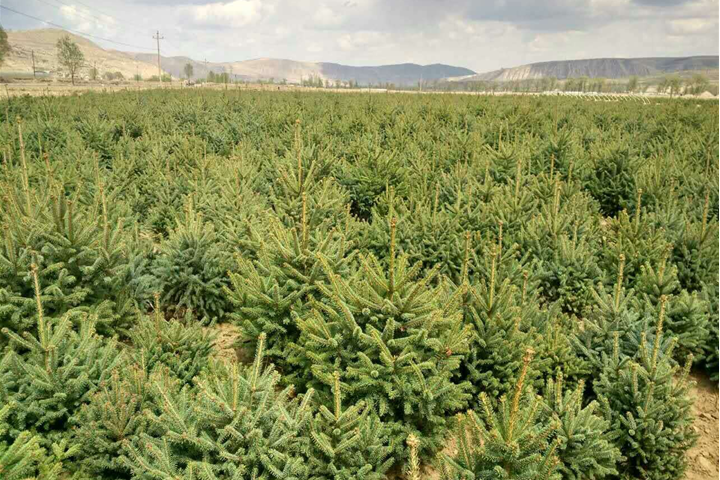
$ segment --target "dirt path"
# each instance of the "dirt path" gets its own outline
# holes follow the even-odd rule
[[[693,378],[696,382],[696,386],[691,390],[691,396],[695,399],[693,411],[696,416],[694,427],[699,436],[696,446],[688,452],[688,469],[685,476],[685,480],[710,480],[719,478],[718,460],[719,461],[718,451],[720,447],[719,440],[718,405],[718,384],[710,380],[705,374],[692,374]]]

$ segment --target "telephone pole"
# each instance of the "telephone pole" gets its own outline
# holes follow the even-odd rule
[[[36,70],[35,61],[34,50],[31,50],[32,62],[33,73],[33,77],[36,78]]]
[[[160,40],[164,39],[165,38],[160,35],[159,31],[156,31],[156,35],[153,36],[154,40],[155,38],[157,42],[157,51],[158,61],[157,59],[158,67],[158,75],[160,84],[162,84],[161,58],[160,55]]]

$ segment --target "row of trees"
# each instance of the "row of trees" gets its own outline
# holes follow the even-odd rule
[[[684,79],[675,74],[666,76],[662,78],[657,87],[658,93],[668,93],[672,96],[679,95],[685,95],[689,94],[696,95],[700,94],[706,91],[714,90],[715,95],[717,92],[717,87],[712,87],[707,77],[703,74],[697,73],[688,79]]]
[[[647,81],[643,82],[636,76],[632,76],[626,81],[597,78],[581,77],[559,80],[555,77],[497,82],[493,81],[443,82],[438,81],[418,83],[417,90],[423,90],[493,92],[522,92],[526,93],[554,91],[597,93],[645,93],[654,85],[658,93],[667,93],[672,96],[693,94],[697,95],[707,91],[716,95],[718,87],[710,84],[709,78],[700,73],[696,73],[690,78],[683,78],[676,74],[664,76],[656,83]]]
[[[311,75],[310,77],[301,79],[300,84],[303,86],[317,88],[359,88],[358,82],[354,80],[343,81],[338,79],[334,80],[324,79],[319,76]],[[221,72],[219,73],[209,70],[205,79],[200,79],[201,82],[204,81],[208,83],[236,83],[237,81],[234,75],[227,72]],[[184,75],[188,81],[193,78],[195,73],[194,67],[192,63],[186,63],[183,69]],[[277,80],[271,77],[266,82],[272,84],[279,84],[283,85],[287,84],[287,79]],[[394,84],[386,83],[379,86],[391,89],[395,88]],[[264,83],[262,80],[258,83]]]
[[[86,60],[84,55],[76,43],[67,35],[59,39],[56,45],[57,47],[58,63],[66,69],[70,75],[72,84],[74,85],[75,80],[82,68],[86,66]],[[101,78],[108,81],[120,80],[124,80],[125,76],[119,71],[108,71],[101,75],[97,67],[94,66],[89,69],[89,76],[92,81]],[[167,82],[171,81],[171,76],[167,74],[163,74],[162,81]],[[142,76],[138,73],[133,76],[134,81],[142,81]],[[159,76],[155,75],[149,78],[149,81],[160,81]]]
[[[301,79],[301,85],[303,86],[317,88],[358,88],[360,87],[357,81],[352,79],[345,81],[338,79],[334,80],[324,79],[318,76],[312,75],[306,79],[305,78]],[[389,83],[385,87],[391,88]]]
[[[122,72],[118,71],[112,72],[113,71],[108,71],[101,75],[97,67],[91,67],[89,72],[91,80],[97,80],[101,78],[109,81],[118,80],[124,80],[125,78]],[[140,77],[141,80],[140,74],[136,74],[133,78]]]

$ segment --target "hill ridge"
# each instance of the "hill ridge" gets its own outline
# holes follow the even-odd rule
[[[548,77],[563,79],[580,77],[617,79],[635,75],[640,77],[692,70],[718,70],[719,57],[715,55],[693,55],[691,56],[636,57],[603,57],[584,59],[543,61],[476,74],[468,77],[449,79],[457,81],[512,81],[536,79]]]

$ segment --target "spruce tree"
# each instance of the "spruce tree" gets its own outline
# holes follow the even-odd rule
[[[665,230],[654,223],[648,213],[642,207],[642,190],[638,189],[634,209],[630,210],[624,209],[618,213],[616,217],[608,218],[604,227],[602,241],[599,251],[599,262],[605,272],[609,274],[608,279],[612,279],[617,270],[621,256],[625,258],[624,269],[624,280],[627,285],[634,285],[642,273],[643,266],[650,265],[657,265],[666,258],[668,252],[667,237]]]
[[[40,445],[39,437],[27,431],[19,433],[10,443],[0,439],[0,471],[3,479],[14,480],[22,480],[34,477],[37,472],[40,463],[44,457],[44,451]],[[10,428],[6,421],[12,409],[16,408],[15,403],[6,403],[0,409],[0,438],[3,439]]]
[[[311,372],[314,378],[309,384],[317,390],[321,403],[330,404],[335,371],[340,371],[343,389],[352,403],[362,401],[375,410],[391,430],[391,442],[399,451],[404,448],[402,443],[409,433],[416,433],[423,441],[422,450],[437,450],[447,430],[447,416],[466,405],[468,384],[455,382],[451,379],[458,371],[463,355],[467,350],[470,331],[464,327],[458,314],[445,314],[438,302],[439,290],[429,285],[437,271],[437,267],[423,278],[415,280],[421,264],[409,265],[406,255],[397,256],[395,249],[395,221],[390,222],[391,237],[389,267],[383,268],[373,256],[361,257],[362,273],[355,278],[341,279],[327,268],[330,286],[319,286],[324,301],[312,301],[313,310],[303,318],[296,319],[302,333],[298,346],[299,365]]]
[[[196,382],[196,388],[156,382],[152,385],[158,404],[155,410],[145,410],[149,428],[132,441],[125,441],[119,462],[139,478],[158,478],[209,479],[241,478],[245,475],[259,479],[282,478],[307,478],[308,470],[303,454],[303,442],[298,439],[310,421],[312,392],[308,392],[302,400],[293,397],[293,388],[278,389],[279,376],[272,366],[264,367],[263,351],[264,345],[261,337],[253,365],[245,366],[212,360]]]
[[[129,471],[120,460],[125,442],[136,442],[140,434],[147,431],[147,420],[143,410],[156,408],[157,400],[153,395],[152,384],[173,382],[169,372],[160,368],[150,376],[144,363],[131,365],[123,371],[123,378],[118,371],[113,372],[111,378],[98,389],[81,409],[75,422],[75,440],[81,447],[78,456],[83,469],[90,474],[102,477],[129,478]]]
[[[321,256],[330,272],[346,277],[355,254],[353,242],[348,240],[342,232],[320,223],[312,230],[304,194],[300,222],[292,228],[288,228],[277,222],[272,223],[268,240],[258,240],[255,249],[256,259],[238,257],[237,272],[230,272],[231,289],[227,288],[225,293],[238,310],[231,316],[240,326],[244,341],[255,348],[255,341],[263,332],[267,339],[266,356],[285,373],[284,381],[290,383],[297,381],[302,382],[302,376],[293,375],[291,347],[299,340],[300,332],[293,317],[304,313],[307,302],[317,294],[320,285],[327,284],[328,274],[321,261]]]
[[[468,311],[468,322],[473,328],[473,345],[462,367],[467,370],[467,379],[472,383],[474,394],[484,391],[493,399],[498,398],[510,391],[517,378],[522,366],[522,356],[531,339],[523,325],[520,309],[516,301],[518,291],[507,278],[500,282],[496,275],[494,268],[488,281],[481,280],[476,285],[469,288],[470,299]]]
[[[160,304],[172,314],[181,317],[188,311],[204,322],[224,320],[229,310],[229,303],[225,296],[224,289],[228,284],[227,271],[229,264],[228,254],[220,250],[214,227],[196,213],[191,200],[188,205],[185,218],[179,220],[177,225],[163,244],[161,252],[155,263],[153,271],[161,290]]]
[[[395,461],[390,455],[393,449],[388,443],[388,431],[374,412],[361,402],[344,409],[342,403],[342,394],[339,371],[334,373],[333,398],[334,403],[332,411],[324,405],[320,405],[318,411],[310,422],[309,433],[313,447],[309,456],[310,478],[314,480],[328,479],[341,480],[385,480],[385,474]]]
[[[674,232],[672,260],[678,269],[678,279],[682,288],[691,291],[701,290],[703,284],[718,284],[718,256],[715,254],[718,250],[719,237],[718,232],[718,219],[709,217],[709,191],[705,197],[701,221],[697,221],[688,213],[684,214],[681,228]]]
[[[99,385],[110,377],[113,370],[122,366],[125,361],[114,340],[104,340],[95,334],[92,318],[87,318],[79,332],[75,332],[67,315],[60,318],[45,318],[43,311],[37,268],[33,264],[32,271],[38,312],[36,334],[26,332],[22,337],[6,328],[2,332],[10,338],[10,348],[1,364],[0,376],[3,380],[6,398],[18,405],[9,415],[10,433],[11,437],[28,428],[43,432],[43,444],[49,444],[64,437],[67,422],[73,420],[82,404],[86,402]]]
[[[129,335],[133,347],[130,354],[137,364],[142,364],[147,372],[151,372],[159,365],[165,365],[171,374],[183,384],[191,384],[193,378],[207,366],[216,335],[207,328],[201,326],[191,318],[165,320],[160,309],[159,294],[156,294],[155,313],[150,317],[142,317],[138,319],[138,323],[130,330]]]
[[[557,426],[551,423],[543,423],[539,417],[542,409],[542,401],[525,383],[527,372],[532,356],[532,350],[527,350],[523,358],[523,366],[510,400],[505,395],[500,399],[496,411],[484,391],[480,396],[482,417],[470,409],[465,415],[459,415],[457,430],[457,453],[452,456],[443,453],[441,469],[446,480],[456,480],[477,478],[496,479],[540,479],[560,480],[561,476],[558,470],[559,459],[555,453],[559,442],[550,440]]]
[[[686,451],[694,445],[697,436],[692,429],[693,418],[691,410],[692,402],[688,395],[691,382],[688,378],[692,357],[688,358],[684,368],[680,368],[671,358],[675,342],[663,342],[663,326],[665,310],[665,303],[663,298],[656,328],[652,338],[652,345],[648,345],[650,339],[643,333],[638,350],[630,356],[621,352],[617,333],[611,353],[603,355],[603,368],[599,378],[593,385],[605,419],[610,422],[611,434],[625,459],[618,463],[617,469],[621,478],[676,479],[682,476],[686,468]]]
[[[329,174],[333,164],[333,160],[323,163],[315,145],[306,143],[303,138],[303,133],[300,118],[294,123],[292,148],[287,148],[283,158],[278,158],[277,162],[267,169],[267,180],[270,185],[269,197],[273,208],[280,220],[288,226],[299,225],[303,216],[311,214],[304,219],[310,230],[329,220],[332,228],[342,221],[345,211],[343,205],[349,203],[348,195],[344,189],[338,188],[337,182]],[[342,178],[337,179],[342,183]]]
[[[652,318],[656,318],[661,307],[661,300],[664,296],[667,300],[664,329],[677,339],[678,345],[675,355],[681,359],[686,358],[688,354],[692,354],[696,359],[701,360],[704,354],[705,347],[709,334],[708,315],[709,305],[704,297],[696,292],[690,293],[686,290],[681,290],[677,275],[677,268],[671,264],[668,268],[667,261],[673,247],[669,246],[656,268],[646,264],[641,270],[641,274],[638,279],[638,290],[643,293],[643,301],[638,302],[637,309]]]
[[[719,368],[718,367],[718,348],[719,343],[718,338],[718,332],[720,325],[718,304],[720,295],[718,291],[718,285],[704,285],[701,294],[709,306],[708,319],[709,334],[705,343],[704,362],[704,368],[714,381],[718,381]]]
[[[541,380],[546,382],[561,373],[565,379],[565,383],[573,386],[590,373],[591,367],[586,358],[578,354],[574,345],[574,337],[579,331],[577,319],[565,316],[561,313],[551,310],[545,313],[545,322],[537,330],[537,335],[534,343],[538,353],[535,368],[538,372]]]
[[[677,278],[677,267],[668,263],[669,257],[672,251],[672,245],[668,245],[661,255],[657,265],[646,263],[640,267],[640,273],[635,282],[635,289],[642,297],[645,301],[651,305],[658,305],[661,297],[674,295],[680,291],[680,284]]]
[[[98,180],[98,198],[89,206],[80,205],[79,193],[71,197],[66,188],[50,182],[46,198],[28,200],[29,206],[20,207],[19,197],[9,204],[13,207],[3,214],[10,227],[3,232],[3,244],[0,249],[0,322],[12,331],[19,333],[32,326],[28,319],[34,312],[34,290],[30,265],[35,263],[42,287],[41,294],[44,309],[49,316],[60,316],[71,311],[74,324],[89,313],[96,317],[96,327],[100,333],[109,335],[117,333],[125,327],[127,318],[119,314],[126,308],[126,300],[121,294],[123,287],[118,278],[128,263],[122,231],[122,220],[115,211],[109,210],[102,183]]]
[[[594,302],[578,330],[572,336],[574,348],[580,358],[587,362],[589,367],[589,381],[593,380],[603,368],[604,356],[612,351],[615,334],[619,334],[621,341],[619,348],[625,354],[631,354],[634,348],[630,340],[630,333],[639,330],[643,324],[634,304],[635,295],[633,290],[629,290],[623,287],[624,275],[624,256],[621,255],[617,278],[613,289],[609,291],[601,284],[591,290]]]
[[[548,420],[556,424],[555,437],[559,440],[557,450],[559,461],[559,469],[563,478],[571,480],[582,479],[594,480],[617,475],[616,464],[622,457],[619,449],[614,445],[610,430],[610,423],[597,413],[599,405],[594,401],[583,407],[584,382],[580,382],[574,390],[565,390],[563,376],[560,372],[555,379],[549,378],[543,393],[544,407]]]
[[[527,291],[528,272],[519,272],[513,249],[501,250],[502,237],[488,247],[478,249],[485,254],[471,261],[470,235],[466,233],[465,260],[462,272],[462,282],[458,285],[448,279],[443,286],[445,297],[442,301],[446,314],[459,310],[466,328],[472,329],[470,348],[461,366],[460,378],[471,382],[474,398],[482,391],[487,392],[492,402],[511,390],[517,379],[522,366],[522,356],[526,348],[537,340],[532,325],[537,313],[532,301],[525,303],[525,297],[532,294]],[[476,281],[470,278],[471,268],[477,271]],[[519,288],[514,284],[522,277],[523,287]],[[536,375],[537,371],[529,373]]]
[[[599,151],[593,152],[591,157],[593,164],[587,175],[583,180],[584,186],[600,204],[602,213],[607,216],[614,216],[624,209],[630,209],[634,206],[636,187],[636,173],[639,167],[638,154],[632,150],[629,144],[619,139],[612,143],[605,143],[599,144]]]

